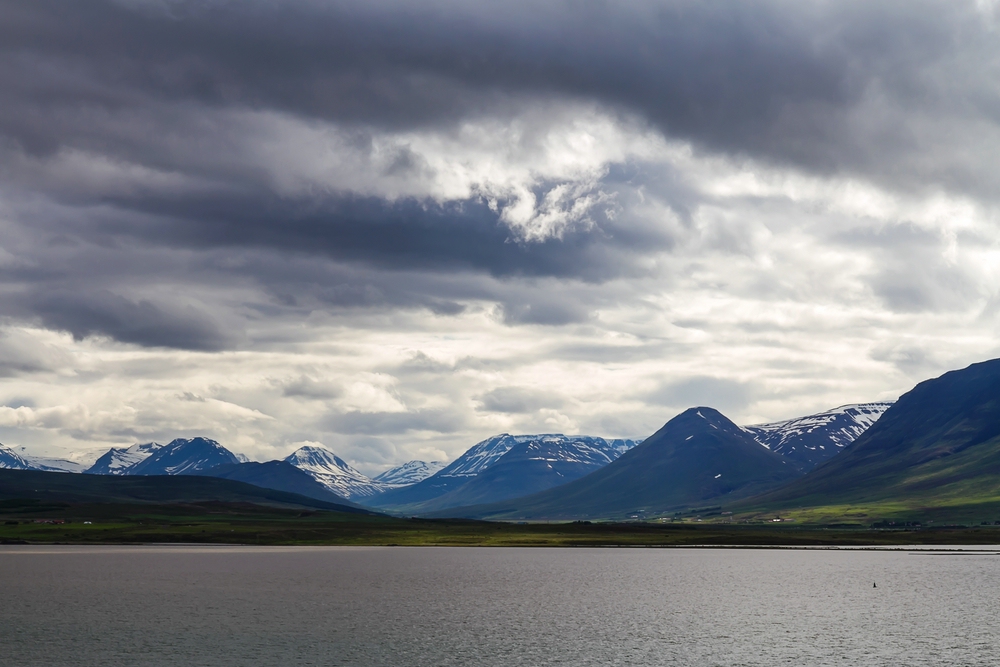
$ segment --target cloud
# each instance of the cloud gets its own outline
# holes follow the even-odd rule
[[[498,387],[477,398],[483,410],[491,412],[508,413],[530,413],[545,408],[557,408],[562,406],[564,402],[557,396],[543,392],[517,387]]]
[[[665,0],[616,5],[570,2],[277,2],[0,0],[0,249],[0,441],[70,449],[203,433],[263,460],[304,441],[324,442],[368,471],[437,451],[452,457],[491,433],[578,429],[598,435],[644,437],[685,406],[705,402],[744,422],[786,418],[852,401],[893,397],[919,379],[997,353],[1000,247],[995,8],[982,2],[764,2]]]
[[[748,383],[722,378],[704,376],[690,378],[683,380],[667,382],[645,396],[645,400],[658,404],[683,409],[688,407],[711,406],[723,412],[737,412],[743,410],[752,400],[754,392],[752,386]]]
[[[69,331],[77,340],[94,335],[104,335],[119,341],[147,346],[159,346],[193,350],[215,351],[228,347],[233,340],[208,315],[191,306],[169,307],[159,306],[147,300],[135,302],[110,292],[102,292],[88,295],[49,292],[33,295],[21,302],[41,317],[43,325],[53,329]]]

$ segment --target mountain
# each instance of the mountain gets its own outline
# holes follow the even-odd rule
[[[271,461],[264,463],[252,462],[225,464],[208,469],[190,473],[197,476],[206,476],[233,480],[247,483],[262,488],[288,492],[328,502],[356,507],[353,503],[330,491],[306,472],[285,461]]]
[[[516,438],[508,434],[500,434],[477,443],[454,461],[435,474],[414,485],[396,489],[391,489],[366,500],[367,505],[383,508],[392,507],[402,507],[427,501],[443,495],[461,486],[498,460],[518,443]]]
[[[122,474],[131,476],[140,475],[181,475],[208,469],[220,465],[239,462],[234,454],[215,441],[207,438],[196,437],[191,439],[176,439],[152,452],[148,457],[125,470]]]
[[[588,458],[576,445],[570,445],[560,454],[556,443],[577,443],[581,446],[599,449],[611,460],[615,460],[623,453],[635,445],[637,441],[621,439],[609,440],[587,436],[566,436],[559,434],[521,435],[516,436],[505,433],[493,436],[476,444],[450,464],[421,482],[401,489],[390,490],[367,500],[366,504],[382,508],[394,508],[399,510],[422,507],[422,504],[455,491],[498,463],[513,449],[519,445],[550,439],[550,446],[555,446],[551,453],[553,457],[568,455],[567,463]],[[517,488],[520,483],[509,477],[497,475],[481,485],[469,488],[470,495],[490,495],[484,490],[488,487],[501,497],[512,497],[499,489],[506,486]],[[552,469],[549,486],[567,481],[565,476],[573,466],[566,466],[561,476]],[[548,488],[535,477],[535,482],[524,482],[524,488]],[[592,461],[603,460],[600,455]],[[506,473],[510,474],[510,469],[505,468]]]
[[[616,445],[602,438],[583,436],[565,436],[558,433],[533,436],[511,436],[518,442],[495,462],[457,488],[430,500],[405,507],[408,512],[420,513],[456,507],[494,502],[528,495],[570,482],[606,466],[620,457],[622,445],[621,441]]]
[[[691,408],[667,422],[661,429],[612,463],[580,479],[533,495],[504,502],[442,511],[431,515],[513,519],[551,519],[620,517],[668,512],[675,509],[716,504],[779,486],[802,474],[795,465],[763,447],[750,435],[713,408]]]
[[[353,500],[365,499],[390,489],[388,485],[374,481],[353,468],[330,451],[322,447],[304,446],[294,452],[283,460],[306,472],[327,489],[339,496]]]
[[[21,456],[29,465],[31,469],[41,471],[74,473],[82,473],[87,466],[71,460],[28,455],[22,452]]]
[[[154,442],[137,444],[125,448],[113,448],[97,459],[93,465],[83,472],[89,474],[114,475],[121,475],[128,474],[127,470],[143,461],[164,446]]]
[[[78,462],[65,459],[37,456],[29,454],[26,447],[22,446],[15,450],[12,448],[7,448],[16,453],[18,457],[28,464],[28,469],[53,472],[62,472],[81,473],[85,468],[85,466]]]
[[[396,488],[415,484],[440,471],[446,464],[442,462],[427,462],[415,460],[408,462],[377,475],[372,481]]]
[[[84,466],[76,462],[63,459],[48,458],[30,455],[24,452],[24,446],[19,452],[9,447],[0,444],[0,469],[36,470],[54,472],[82,472]]]
[[[839,452],[871,427],[893,403],[889,402],[870,403],[847,405],[812,415],[774,423],[753,425],[744,427],[756,440],[769,449],[795,462],[807,471]]]
[[[981,520],[1000,518],[1000,359],[972,365],[921,383],[898,399],[874,425],[841,453],[786,487],[739,504],[743,510],[792,510],[805,519],[851,515],[854,519],[869,520],[925,516],[977,517]]]
[[[0,500],[37,500],[49,503],[184,504],[214,502],[243,503],[270,506],[306,508],[355,513],[371,513],[370,511],[339,503],[332,503],[302,495],[258,487],[242,482],[226,479],[185,475],[175,476],[160,475],[155,476],[73,475],[59,473],[25,470],[0,470]]]
[[[30,463],[12,449],[0,444],[0,469],[28,470],[32,468]]]

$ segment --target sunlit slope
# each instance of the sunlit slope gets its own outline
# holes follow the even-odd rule
[[[801,474],[793,464],[763,447],[748,434],[716,410],[703,407],[690,409],[671,420],[656,433],[612,463],[578,480],[534,495],[505,502],[443,511],[433,514],[500,519],[574,519],[623,517],[638,513],[661,513],[672,509],[718,503],[748,496],[782,484]]]
[[[786,487],[743,503],[739,510],[795,510],[807,517],[828,518],[850,512],[852,507],[868,508],[858,518],[902,518],[935,508],[986,505],[1000,501],[1000,360],[991,360],[923,382],[899,399],[869,430],[837,456]]]

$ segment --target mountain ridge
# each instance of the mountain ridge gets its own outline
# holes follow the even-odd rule
[[[697,406],[678,414],[651,436],[610,464],[582,478],[533,495],[504,502],[429,513],[433,517],[448,516],[487,519],[552,519],[617,518],[664,512],[701,503],[716,503],[722,498],[745,497],[765,488],[779,485],[802,473],[795,465],[760,445],[753,437],[716,410]]]
[[[814,467],[823,461],[835,455],[869,429],[893,403],[892,400],[846,405],[817,413],[776,422],[750,425],[741,427],[753,435],[758,442],[769,449],[808,468]]]
[[[456,491],[461,487],[472,482],[476,477],[496,464],[514,448],[524,443],[546,439],[556,439],[567,442],[591,442],[590,447],[607,453],[606,459],[614,460],[634,445],[635,441],[624,439],[607,439],[594,436],[568,436],[560,434],[513,435],[501,432],[475,444],[460,456],[435,474],[412,486],[387,491],[368,500],[368,504],[375,507],[402,509],[416,508],[435,499]]]
[[[971,365],[922,382],[899,398],[870,429],[840,453],[795,482],[739,504],[738,509],[748,511],[755,508],[767,511],[793,510],[805,516],[808,508],[815,508],[814,515],[847,510],[822,509],[855,507],[857,515],[903,516],[924,507],[987,504],[1000,501],[1000,358]]]

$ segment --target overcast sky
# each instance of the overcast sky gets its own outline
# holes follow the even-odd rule
[[[203,434],[261,461],[285,455],[303,443],[322,443],[368,474],[410,459],[448,460],[490,434],[553,432],[644,438],[685,407],[710,404],[742,424],[793,417],[846,403],[894,398],[922,379],[1000,354],[1000,13],[990,1],[548,1],[89,0],[0,0],[0,443],[55,455]]]

